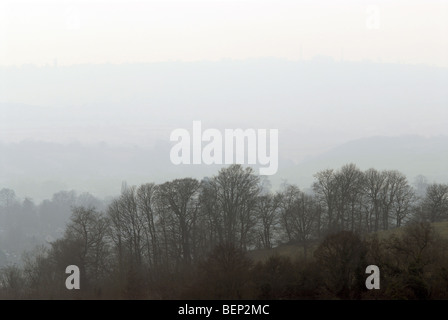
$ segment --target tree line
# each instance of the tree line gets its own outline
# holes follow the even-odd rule
[[[294,266],[303,271],[302,276],[284,283],[302,283],[300,294],[292,289],[291,297],[307,296],[302,290],[306,288],[304,274],[311,272],[310,279],[317,276],[306,267],[319,262],[316,271],[328,266],[327,278],[334,273],[335,279],[322,282],[323,278],[315,279],[320,285],[312,290],[312,297],[326,291],[343,298],[352,297],[354,286],[359,286],[361,265],[375,254],[386,265],[393,264],[389,255],[394,249],[398,254],[408,244],[392,238],[386,243],[366,239],[367,235],[413,223],[434,222],[448,218],[448,184],[428,184],[421,179],[422,190],[411,185],[404,174],[396,171],[369,169],[363,172],[352,163],[337,170],[324,170],[315,174],[315,181],[309,190],[304,191],[294,185],[286,184],[273,193],[251,168],[234,165],[222,169],[214,176],[201,181],[191,178],[177,179],[160,184],[151,183],[123,188],[121,195],[112,200],[103,211],[91,205],[73,206],[70,221],[67,225],[63,237],[52,242],[49,248],[42,247],[26,254],[23,268],[9,267],[3,270],[0,283],[1,289],[23,295],[53,297],[68,293],[64,286],[65,267],[74,264],[80,268],[83,290],[70,296],[102,297],[107,296],[133,298],[145,297],[156,298],[180,297],[183,290],[194,298],[199,282],[215,288],[210,297],[227,298],[240,298],[245,296],[245,283],[260,273],[269,273],[270,264],[278,264],[292,272],[284,277],[292,277]],[[257,249],[269,249],[287,243],[302,247],[301,263],[297,266],[287,258],[274,257],[263,263],[254,265],[247,255]],[[281,298],[273,294],[275,283],[259,287],[265,280],[257,278],[255,299],[262,297]],[[352,274],[340,280],[341,270],[330,267],[354,259]],[[436,237],[423,226],[411,230],[435,241]],[[418,261],[416,274],[423,276],[424,272]],[[340,241],[341,248],[331,248]],[[401,266],[389,267],[397,272]],[[331,282],[331,288],[323,289]]]

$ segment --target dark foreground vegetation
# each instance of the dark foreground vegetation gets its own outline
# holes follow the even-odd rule
[[[191,178],[180,179],[157,185],[151,183],[135,187],[125,187],[118,198],[112,200],[104,211],[92,206],[73,206],[70,220],[63,236],[46,247],[38,247],[23,256],[23,266],[9,265],[0,269],[0,298],[21,299],[448,299],[448,248],[446,239],[434,230],[433,224],[448,219],[448,186],[439,184],[411,186],[404,175],[397,171],[360,170],[351,163],[338,170],[327,170],[317,173],[312,188],[306,193],[295,186],[286,184],[276,193],[271,192],[267,181],[255,175],[251,169],[233,165],[220,171],[216,176],[199,181]],[[367,290],[365,268],[371,264],[379,266],[381,273],[381,290]],[[65,269],[68,265],[77,265],[81,273],[81,290],[67,290]],[[296,249],[287,255],[275,254],[274,248],[287,244]],[[263,250],[273,253],[267,259],[256,259],[256,252]]]

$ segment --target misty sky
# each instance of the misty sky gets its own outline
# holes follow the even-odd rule
[[[354,61],[364,60],[448,66],[448,2],[440,0],[351,1],[241,0],[174,1],[170,0],[126,1],[16,1],[0,0],[0,66],[30,64],[44,65],[49,64],[68,65],[86,63],[120,63],[174,61],[191,61],[274,57],[294,60],[322,55]]]
[[[446,126],[448,97],[445,89],[448,85],[448,2],[431,0],[395,1],[262,1],[248,0],[166,1],[0,1],[0,100],[2,111],[0,142],[14,142],[30,139],[50,141],[99,141],[144,143],[166,138],[174,128],[190,126],[193,120],[208,121],[203,125],[221,128],[238,126],[282,129],[284,134],[320,137],[320,141],[310,141],[297,152],[303,155],[313,148],[320,151],[348,140],[376,135],[394,135],[407,134],[430,135],[448,134]],[[153,63],[148,67],[131,67],[137,63]],[[297,65],[272,62],[277,60],[302,63]],[[328,65],[328,61],[343,63]]]
[[[93,144],[102,142],[156,148],[141,160],[143,168],[157,162],[161,180],[169,164],[167,147],[170,132],[177,128],[191,129],[193,120],[201,120],[204,128],[244,128],[279,129],[280,168],[291,161],[296,163],[321,154],[350,141],[377,136],[415,135],[429,137],[448,135],[448,1],[422,0],[396,1],[289,1],[227,0],[187,1],[0,1],[0,146],[27,141]],[[60,147],[62,154],[40,153],[26,145],[11,148],[11,156],[0,155],[3,178],[0,183],[17,188],[30,185],[28,172],[35,173],[34,165],[41,160],[47,169],[35,181],[49,179],[49,171],[57,183],[66,183],[65,175],[54,168],[70,169],[64,161],[77,156]],[[110,162],[120,164],[102,174],[107,177],[115,171],[114,186],[126,178],[132,165],[121,161],[124,155],[118,154]],[[76,187],[87,191],[93,181],[84,181]],[[87,166],[78,169],[89,177],[93,176]]]

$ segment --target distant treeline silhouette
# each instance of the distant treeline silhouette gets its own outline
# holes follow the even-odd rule
[[[123,188],[120,196],[112,200],[104,211],[91,205],[74,207],[63,237],[52,242],[50,248],[40,247],[24,255],[24,267],[6,266],[0,272],[0,297],[19,298],[39,298],[212,299],[303,299],[334,298],[348,299],[393,298],[419,299],[424,298],[448,298],[448,255],[445,241],[436,234],[430,223],[445,220],[448,216],[448,185],[428,184],[421,177],[416,188],[411,186],[406,177],[398,171],[359,170],[353,163],[336,170],[325,170],[317,173],[311,190],[305,192],[293,185],[284,184],[278,192],[271,192],[267,181],[254,174],[253,169],[232,165],[219,171],[215,176],[200,181],[190,178],[178,179],[160,184],[151,183]],[[365,287],[365,267],[371,263],[381,268],[382,290],[368,291]],[[81,270],[81,290],[68,291],[65,287],[65,267],[76,264]],[[266,260],[251,259],[251,253],[262,250],[275,252],[273,247],[289,244],[297,251],[288,256],[273,255]],[[401,234],[389,233],[381,239],[377,232],[403,226]]]

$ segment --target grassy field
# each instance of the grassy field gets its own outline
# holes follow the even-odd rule
[[[444,238],[448,239],[448,221],[446,221],[442,222],[434,223],[433,225],[436,231]]]
[[[254,262],[262,262],[266,261],[269,257],[278,255],[281,256],[289,256],[293,260],[299,259],[304,257],[304,250],[302,245],[296,244],[287,244],[275,247],[271,249],[259,249],[248,252],[249,257],[253,259]],[[437,222],[432,224],[438,234],[444,239],[448,239],[448,221],[444,221],[442,222]],[[379,239],[383,239],[387,238],[393,234],[400,235],[403,231],[403,227],[392,229],[377,232]],[[308,249],[307,256],[308,259],[312,259],[314,250],[318,247],[318,243],[312,243]]]
[[[431,223],[437,233],[443,238],[448,239],[448,221],[444,221],[442,222]],[[393,234],[400,235],[403,231],[403,227],[399,227],[401,228],[397,228],[386,230],[380,231],[377,233],[379,238],[382,239],[387,238],[391,235]]]
[[[301,259],[305,257],[303,246],[298,244],[286,244],[275,247],[271,249],[259,249],[248,252],[249,257],[253,259],[256,262],[262,262],[266,261],[269,257],[274,256],[289,256],[292,260]],[[311,243],[307,251],[307,258],[312,258],[313,252],[317,247],[318,243]]]

